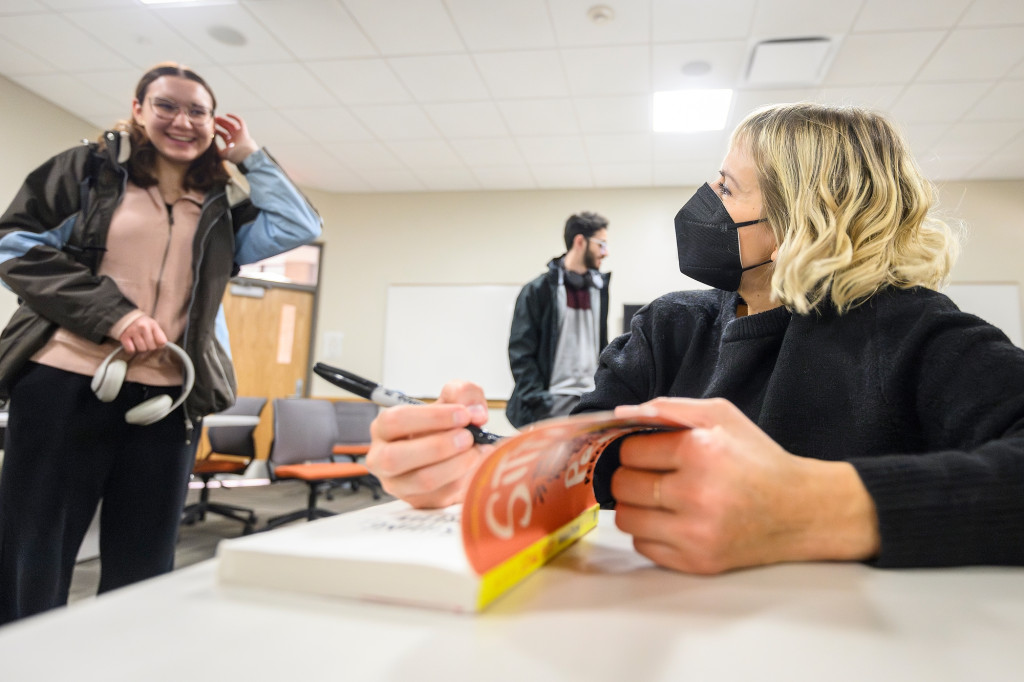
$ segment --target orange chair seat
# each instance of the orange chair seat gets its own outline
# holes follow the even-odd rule
[[[193,468],[193,473],[197,475],[231,473],[239,472],[245,469],[248,463],[236,461],[219,459],[203,459],[196,462]]]
[[[365,444],[337,444],[333,446],[332,452],[336,455],[361,456],[366,455],[371,445],[367,443]]]
[[[291,478],[305,480],[321,480],[337,478],[349,478],[369,475],[369,471],[364,465],[350,462],[327,462],[321,463],[283,465],[274,468],[274,475],[279,478]]]

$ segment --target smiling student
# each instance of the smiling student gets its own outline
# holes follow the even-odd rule
[[[677,292],[659,298],[632,317],[630,332],[613,341],[601,356],[594,391],[584,395],[576,412],[613,409],[619,415],[649,414],[670,418],[692,429],[627,437],[601,455],[594,476],[597,499],[616,508],[616,525],[633,536],[636,549],[660,565],[686,572],[710,573],[779,562],[822,560],[869,561],[882,568],[977,564],[1024,565],[1024,354],[997,328],[959,309],[937,289],[947,279],[958,248],[954,232],[930,213],[934,194],[892,123],[870,110],[803,103],[770,106],[752,113],[737,127],[721,169],[687,201],[674,219],[680,270],[713,289]],[[489,446],[476,445],[461,426],[486,422],[483,392],[473,384],[451,383],[431,406],[390,408],[376,418],[367,464],[390,492],[424,507],[456,503]]]
[[[0,395],[11,397],[0,486],[0,624],[66,603],[76,553],[100,500],[101,593],[170,570],[192,460],[198,419],[233,405],[237,388],[226,345],[216,338],[215,323],[224,289],[237,266],[267,258],[310,241],[320,234],[320,216],[265,151],[260,150],[238,115],[216,116],[214,92],[197,73],[176,64],[160,64],[144,74],[136,88],[129,119],[102,135],[98,144],[80,146],[57,155],[31,173],[0,221],[0,278],[19,297],[20,305],[0,338]],[[182,347],[194,366],[194,386],[177,409],[152,424],[127,423],[126,411],[157,396],[182,397],[183,361],[166,346],[170,342]],[[93,392],[93,376],[109,357],[127,361],[116,397]],[[248,177],[251,198],[230,181],[223,161],[234,163]]]

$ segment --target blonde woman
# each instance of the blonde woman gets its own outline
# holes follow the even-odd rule
[[[935,289],[947,278],[958,247],[948,226],[930,217],[933,195],[896,130],[883,117],[861,109],[795,104],[769,107],[751,114],[738,126],[720,171],[682,207],[675,219],[681,271],[713,289],[673,293],[658,299],[633,317],[630,332],[614,341],[602,355],[594,392],[585,395],[577,411],[616,409],[617,415],[652,414],[672,417],[691,430],[626,438],[598,461],[594,489],[603,504],[617,508],[616,525],[633,536],[637,550],[663,566],[694,573],[718,573],[745,566],[804,560],[860,560],[886,567],[1024,563],[1024,355],[998,329],[962,311]],[[368,462],[388,489],[422,506],[455,502],[481,454],[452,423],[484,423],[483,394],[475,385],[451,384],[444,391],[445,406],[384,411],[374,426],[375,441]]]

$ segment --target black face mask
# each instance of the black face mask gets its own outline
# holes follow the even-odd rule
[[[697,281],[718,289],[733,291],[738,290],[742,272],[771,263],[771,258],[756,265],[742,267],[737,228],[766,221],[764,218],[735,224],[718,195],[706,182],[678,212],[675,218],[675,225],[680,272]]]

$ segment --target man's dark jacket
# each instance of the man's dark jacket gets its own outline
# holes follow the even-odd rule
[[[510,366],[515,382],[514,390],[507,404],[506,415],[512,425],[518,428],[548,416],[553,405],[549,388],[558,340],[558,315],[557,294],[563,255],[549,260],[547,272],[525,285],[518,296],[512,322],[508,349]],[[600,291],[600,350],[607,345],[608,296],[610,273],[597,273],[604,283]]]

